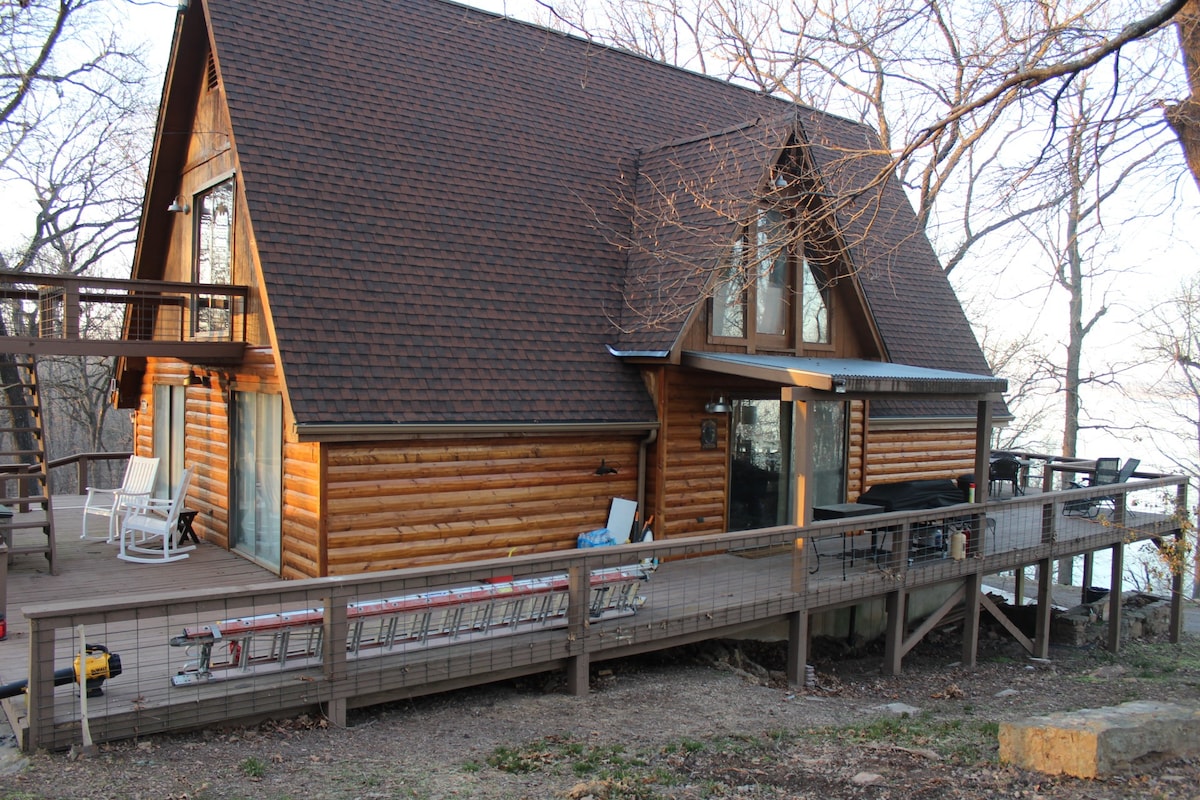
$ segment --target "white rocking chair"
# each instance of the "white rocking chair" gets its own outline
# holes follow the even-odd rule
[[[182,541],[175,543],[175,535],[178,531],[180,514],[183,509],[193,472],[191,467],[184,471],[171,500],[151,500],[125,516],[121,524],[119,558],[126,561],[141,563],[167,563],[189,558],[188,551],[195,550],[195,545],[184,546]],[[161,539],[161,548],[148,546],[155,539]]]
[[[113,543],[117,539],[121,518],[150,498],[159,464],[159,458],[130,456],[120,487],[112,489],[88,487],[83,512],[81,539],[100,538],[88,536],[88,515],[107,517],[109,522],[106,543]]]

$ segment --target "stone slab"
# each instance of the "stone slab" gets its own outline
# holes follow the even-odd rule
[[[1178,757],[1200,754],[1200,710],[1160,701],[1137,701],[1116,706],[1059,713],[1001,724],[999,732],[1000,759],[1025,769],[1052,774],[1065,774],[1085,778],[1099,777],[1123,770],[1139,759],[1150,757]]]

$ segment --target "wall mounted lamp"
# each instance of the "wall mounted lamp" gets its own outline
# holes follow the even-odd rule
[[[191,369],[185,383],[188,386],[195,386],[199,385],[207,388],[211,386],[211,380],[209,376],[199,376]]]
[[[619,471],[616,468],[606,465],[604,457],[602,458],[599,467],[595,470],[594,474],[600,476],[615,474]]]
[[[731,407],[727,402],[723,396],[719,396],[716,401],[711,401],[705,405],[705,411],[708,413],[727,413],[731,411]]]
[[[178,196],[169,206],[167,210],[171,213],[179,213],[186,214],[190,213],[190,205],[180,202]]]

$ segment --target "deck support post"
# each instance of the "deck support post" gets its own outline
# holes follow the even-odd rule
[[[590,658],[586,648],[586,631],[588,624],[588,616],[590,592],[590,570],[585,564],[571,566],[568,571],[568,596],[567,627],[568,645],[572,652],[566,662],[566,676],[568,692],[574,696],[586,696],[589,691]]]
[[[887,593],[885,597],[886,621],[885,657],[884,672],[895,676],[901,674],[901,668],[904,651],[904,637],[906,626],[906,604],[905,599],[906,593],[904,589]]]
[[[807,609],[791,612],[788,616],[787,678],[789,686],[796,687],[805,685],[809,637],[809,613]]]
[[[1122,615],[1122,584],[1124,547],[1121,541],[1111,547],[1112,554],[1111,559],[1112,564],[1111,571],[1108,614],[1109,618],[1108,635],[1108,650],[1115,654],[1119,652]]]
[[[1037,608],[1035,620],[1035,639],[1033,656],[1040,659],[1047,659],[1049,655],[1049,649],[1052,613],[1052,573],[1053,565],[1051,559],[1045,558],[1037,562]]]
[[[962,663],[969,668],[976,667],[980,619],[980,615],[982,584],[982,574],[977,571],[964,576],[964,617]]]
[[[1183,609],[1182,605],[1184,589],[1183,582],[1183,570],[1186,566],[1181,563],[1177,565],[1172,574],[1171,589],[1169,639],[1172,643],[1179,643],[1182,637],[1183,629]],[[1184,532],[1180,529],[1175,535],[1177,549],[1176,552],[1180,552],[1179,546],[1183,545]]]
[[[332,698],[322,705],[322,713],[331,726],[338,728],[347,728],[347,709],[348,705],[347,698],[342,698]]]
[[[1083,570],[1081,582],[1081,589],[1080,602],[1084,604],[1087,600],[1089,589],[1092,585],[1094,581],[1094,552],[1090,551],[1083,555]]]
[[[1024,605],[1025,597],[1025,583],[1026,579],[1025,570],[1025,566],[1020,566],[1014,572],[1014,605],[1019,606]]]

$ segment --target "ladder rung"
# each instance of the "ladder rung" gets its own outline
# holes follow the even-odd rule
[[[29,496],[27,497],[6,497],[0,498],[0,503],[5,506],[34,505],[45,506],[49,501],[48,496]],[[3,522],[5,515],[0,512],[0,522]]]
[[[10,547],[8,550],[8,555],[31,554],[49,553],[50,549],[48,545],[42,546],[33,545],[31,546],[22,546]]]

